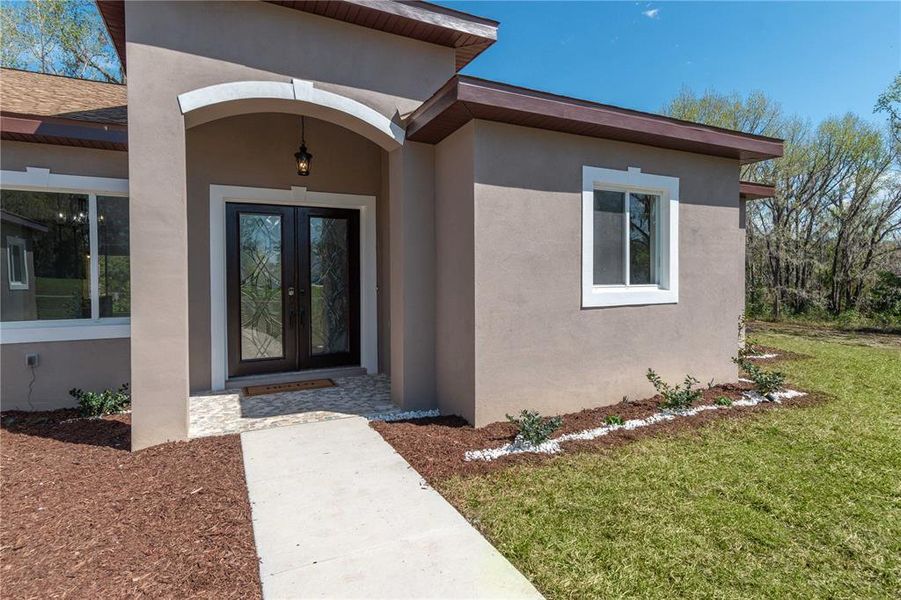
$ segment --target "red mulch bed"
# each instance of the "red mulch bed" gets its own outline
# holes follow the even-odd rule
[[[443,417],[391,422],[374,421],[370,425],[429,482],[434,485],[451,476],[468,476],[486,473],[514,465],[535,464],[554,459],[553,455],[526,453],[510,455],[494,461],[464,461],[465,451],[502,446],[515,438],[515,427],[507,422],[497,422],[481,428],[472,428],[461,417]],[[726,418],[736,418],[780,407],[808,405],[819,400],[809,395],[774,404],[768,403],[731,410],[707,411],[688,418],[684,418],[630,431],[620,430],[589,441],[573,441],[562,444],[566,453],[592,451],[631,442],[644,437],[686,431],[695,431],[704,424]],[[617,415],[625,420],[643,418],[660,411],[656,397],[637,401],[626,401],[613,405],[562,415],[563,425],[553,436],[603,426],[606,416]],[[720,395],[735,400],[742,398],[741,392],[753,388],[747,384],[725,384],[704,390],[703,398],[694,405],[713,404]]]
[[[239,437],[235,435],[166,444],[134,453],[130,452],[130,417],[126,414],[91,420],[71,420],[74,410],[39,413],[3,412],[0,439],[0,481],[2,485],[2,519],[0,525],[0,581],[4,598],[261,598],[260,585]]]

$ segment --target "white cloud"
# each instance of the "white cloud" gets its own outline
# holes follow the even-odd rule
[[[650,9],[643,11],[642,12],[643,15],[651,19],[655,19],[658,18],[660,12],[658,8],[653,8],[655,9]]]

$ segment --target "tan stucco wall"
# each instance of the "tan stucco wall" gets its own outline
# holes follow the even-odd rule
[[[435,181],[434,166],[434,146],[407,141],[403,147],[389,154],[389,187],[391,191],[389,214],[391,242],[390,247],[390,268],[391,290],[390,321],[391,384],[392,400],[403,408],[411,410],[432,408],[435,404],[435,267],[434,232],[435,221],[434,204]]]
[[[128,154],[125,152],[22,142],[4,140],[0,145],[0,169],[22,171],[28,167],[49,168],[52,173],[113,178],[128,178]]]
[[[737,322],[743,306],[744,233],[739,224],[738,161],[480,121],[475,128],[475,424],[480,425],[503,419],[505,414],[529,407],[551,415],[653,394],[644,374],[649,366],[669,381],[681,380],[687,372],[702,380],[734,381],[738,374],[730,359],[736,348]],[[581,309],[581,171],[583,164],[615,169],[639,167],[643,172],[680,177],[679,304]]]
[[[436,146],[435,155],[435,224],[436,335],[435,358],[437,399],[440,410],[446,414],[458,414],[471,422],[475,421],[475,363],[476,359],[474,309],[474,157],[475,123],[469,123]]]
[[[0,377],[0,410],[49,410],[77,405],[68,393],[71,388],[79,388],[90,391],[101,391],[105,389],[115,389],[130,380],[130,344],[127,338],[120,339],[8,344],[0,345],[0,363],[2,370]],[[26,353],[39,353],[39,366],[35,369],[30,406],[28,402],[28,390],[32,377],[32,371],[25,363]]]
[[[210,233],[209,210],[211,184],[286,189],[296,186],[305,187],[310,191],[376,196],[378,240],[387,238],[387,219],[378,220],[379,206],[387,203],[382,184],[382,150],[375,143],[336,125],[311,119],[306,120],[306,140],[313,157],[313,167],[310,177],[297,176],[293,155],[299,143],[299,118],[290,115],[278,114],[255,114],[227,118],[192,128],[187,132],[188,224],[190,367],[190,386],[192,391],[208,390],[210,386]],[[377,273],[380,306],[382,292],[388,290],[387,270]],[[386,336],[387,321],[379,320],[380,336]]]
[[[180,93],[218,83],[247,80],[288,81],[293,77],[316,82],[322,88],[360,101],[390,118],[398,111],[405,113],[413,110],[455,73],[455,51],[451,49],[262,2],[170,2],[135,3],[127,7],[127,30],[128,52],[153,57],[153,62],[134,69],[129,55],[129,86],[135,77],[158,80],[159,94]]]
[[[187,436],[187,398],[190,385],[189,362],[189,287],[185,131],[177,100],[178,94],[222,82],[260,80],[288,82],[292,77],[315,81],[319,86],[361,102],[389,117],[408,111],[432,94],[454,71],[454,49],[432,45],[261,2],[126,2],[126,48],[128,68],[129,137],[132,220],[143,224],[140,229],[132,229],[133,299],[133,449]]]
[[[130,381],[129,338],[106,340],[88,340],[65,342],[41,342],[17,344],[3,344],[0,348],[0,408],[30,410],[27,400],[29,384],[32,378],[32,370],[25,366],[25,354],[39,353],[39,365],[34,371],[35,380],[32,388],[31,403],[35,410],[48,410],[75,405],[67,391],[74,387],[95,391],[116,387]],[[0,143],[0,169],[22,171],[28,167],[49,168],[52,173],[100,177],[128,178],[128,154],[121,152],[10,141]]]

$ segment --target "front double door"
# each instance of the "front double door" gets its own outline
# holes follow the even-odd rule
[[[354,210],[311,207],[228,203],[226,213],[228,336],[229,377],[359,364],[359,212]]]

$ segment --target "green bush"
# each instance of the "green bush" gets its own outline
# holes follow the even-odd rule
[[[526,441],[534,446],[539,446],[548,440],[553,432],[559,428],[562,424],[562,417],[543,418],[537,411],[523,410],[518,417],[514,417],[508,414],[506,418],[517,427],[517,439]]]
[[[754,384],[756,391],[768,399],[772,400],[772,394],[783,386],[785,379],[784,373],[777,371],[766,371],[743,357],[736,357],[732,359],[741,369],[745,371]]]
[[[901,277],[889,271],[882,271],[877,274],[877,281],[867,296],[867,304],[868,312],[887,321],[898,320],[901,316]]]
[[[78,401],[81,415],[85,417],[95,417],[122,412],[130,406],[130,398],[128,384],[123,384],[117,391],[105,390],[99,393],[86,391],[76,388],[69,391],[70,395]]]
[[[720,396],[716,398],[714,403],[718,406],[732,406],[732,400],[725,396]]]
[[[622,417],[618,415],[608,415],[604,420],[604,424],[608,426],[621,426],[625,423]]]
[[[702,396],[702,390],[698,389],[693,389],[693,386],[700,384],[698,380],[688,374],[681,385],[670,386],[659,377],[650,367],[647,372],[646,376],[663,400],[659,403],[661,408],[673,410],[682,410],[688,408],[691,404]]]

